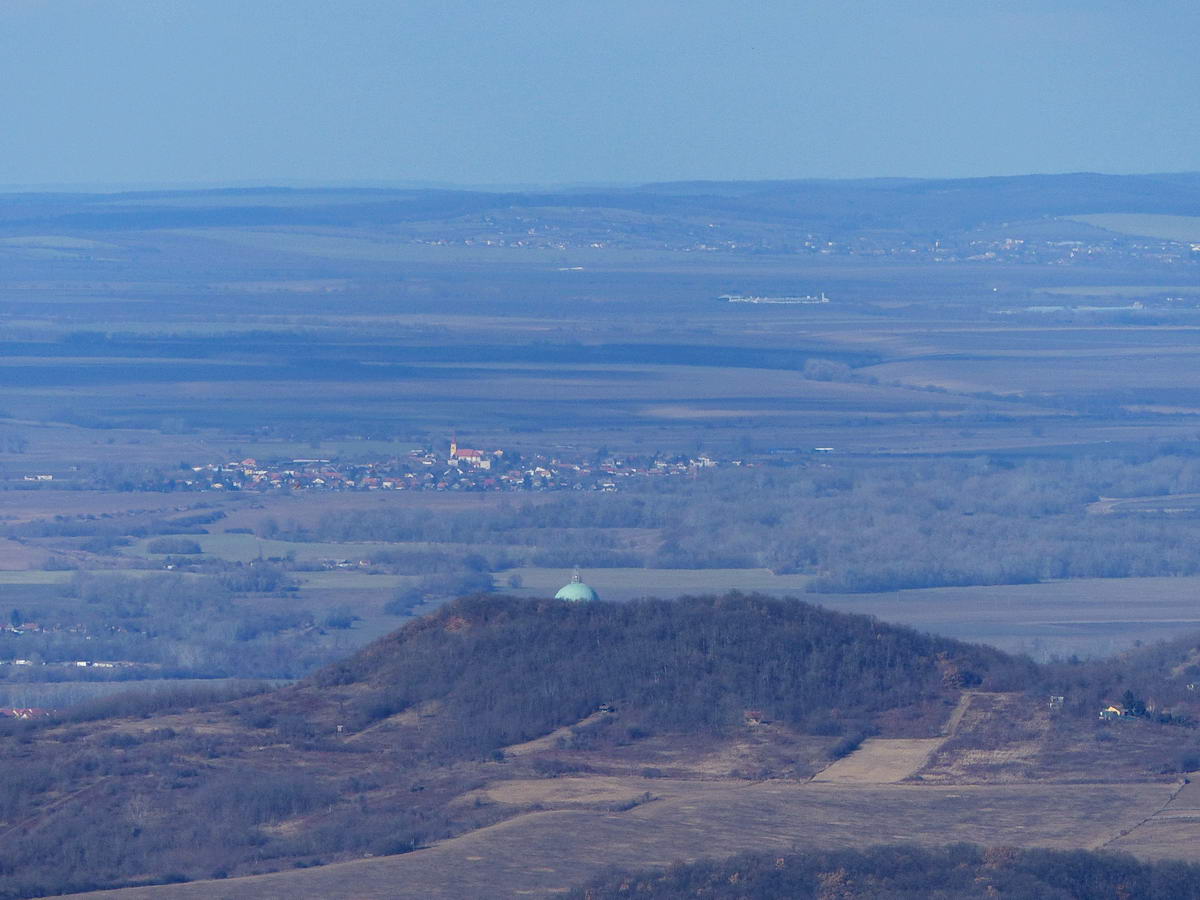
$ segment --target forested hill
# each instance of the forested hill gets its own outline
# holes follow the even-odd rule
[[[745,709],[759,709],[772,718],[804,729],[828,727],[830,718],[862,723],[883,711],[947,696],[963,686],[1004,687],[1029,680],[1034,666],[988,648],[922,634],[865,617],[832,612],[799,601],[735,595],[614,603],[571,604],[488,596],[465,598],[384,638],[353,657],[318,673],[304,691],[355,687],[350,696],[362,719],[373,720],[436,700],[448,743],[459,751],[480,752],[532,738],[585,717],[604,704],[620,705],[625,719],[636,718],[654,729],[720,731],[742,720]]]

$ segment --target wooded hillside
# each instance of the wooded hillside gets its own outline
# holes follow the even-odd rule
[[[832,733],[864,724],[880,712],[952,694],[963,686],[1007,687],[1026,683],[1036,667],[992,649],[922,634],[865,617],[832,612],[799,601],[735,594],[666,601],[576,604],[485,596],[463,598],[433,615],[417,621],[314,677],[315,685],[366,687],[368,700],[355,703],[359,715],[374,720],[436,699],[442,706],[447,751],[477,754],[529,739],[585,717],[603,704],[617,704],[646,728],[676,731],[721,731],[742,722],[744,711],[752,708],[796,727]]]

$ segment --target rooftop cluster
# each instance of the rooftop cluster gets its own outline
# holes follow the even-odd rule
[[[403,456],[375,462],[351,463],[312,458],[263,463],[254,458],[189,466],[167,489],[218,491],[241,490],[423,490],[520,491],[581,490],[615,492],[630,478],[688,477],[704,469],[755,465],[740,459],[720,459],[709,455],[626,457],[620,456],[568,458],[565,454],[536,454],[524,457],[501,450],[476,450],[454,447],[449,455],[430,450],[415,450]]]

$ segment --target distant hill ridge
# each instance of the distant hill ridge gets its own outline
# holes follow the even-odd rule
[[[19,194],[0,196],[0,228],[60,227],[90,230],[305,225],[332,227],[368,227],[515,211],[534,216],[540,208],[592,219],[620,212],[685,219],[699,216],[817,228],[951,230],[1001,222],[1090,213],[1146,213],[1200,215],[1200,173],[1129,175],[1075,173],[956,179],[880,179],[731,182],[662,182],[627,188],[593,188],[499,191],[442,189],[244,188],[226,190],[129,192],[118,194]]]

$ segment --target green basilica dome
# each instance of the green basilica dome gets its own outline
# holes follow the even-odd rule
[[[569,583],[561,588],[555,595],[555,599],[576,602],[591,602],[599,599],[598,594],[589,586],[583,582],[577,569]]]

